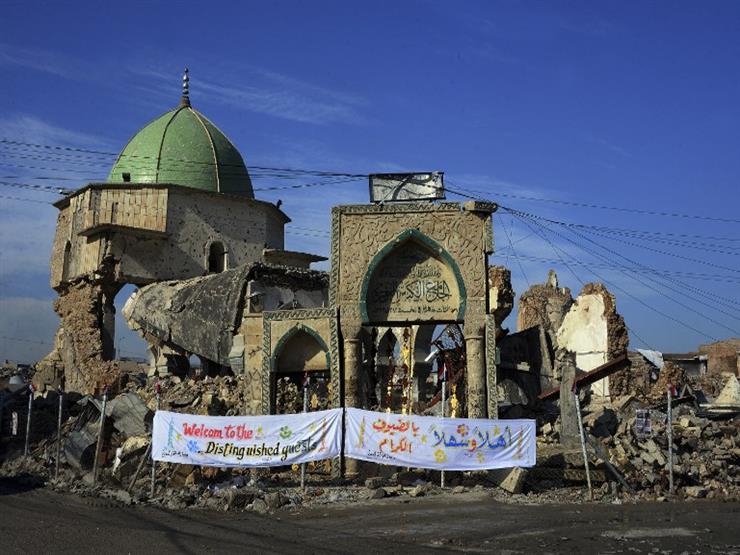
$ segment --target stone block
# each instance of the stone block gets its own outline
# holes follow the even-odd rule
[[[507,468],[491,470],[488,474],[490,480],[494,482],[498,486],[508,492],[514,494],[521,493],[527,474],[527,470],[520,467],[515,467],[513,468]]]
[[[368,477],[365,482],[365,487],[369,489],[376,489],[380,488],[385,485],[386,481],[384,477]]]

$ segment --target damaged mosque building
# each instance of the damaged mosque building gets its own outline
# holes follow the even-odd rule
[[[198,357],[202,375],[235,374],[244,389],[242,415],[296,412],[291,394],[308,382],[319,401],[311,408],[348,407],[433,414],[440,410],[439,374],[446,367],[451,388],[449,414],[479,418],[515,416],[536,403],[539,396],[562,383],[565,373],[607,368],[626,358],[628,335],[612,294],[602,284],[586,284],[575,299],[553,274],[521,295],[515,333],[501,327],[515,304],[509,269],[487,262],[494,251],[492,216],[498,205],[482,201],[449,202],[439,198],[336,206],[332,209],[329,272],[310,268],[325,257],[284,249],[284,227],[290,220],[278,205],[255,198],[249,172],[239,151],[213,123],[191,106],[186,77],[181,104],[140,129],[122,150],[105,183],[90,183],[56,202],[59,212],[51,262],[51,285],[59,295],[53,305],[61,320],[52,351],[38,365],[35,379],[40,387],[63,384],[66,390],[94,394],[106,387],[118,389],[124,372],[114,355],[115,297],[126,284],[139,287],[122,309],[126,320],[147,342],[150,357],[149,377],[192,375],[190,361]],[[609,377],[607,373],[592,385],[594,395],[609,396]]]

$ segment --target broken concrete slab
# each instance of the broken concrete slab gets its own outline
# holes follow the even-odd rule
[[[111,405],[110,410],[106,410],[112,419],[114,427],[126,437],[143,436],[147,434],[153,418],[153,413],[150,411],[145,402],[139,395],[133,392],[128,392],[120,395],[111,401]]]
[[[488,471],[488,477],[492,482],[509,493],[516,494],[521,493],[527,474],[527,470],[520,467],[516,467],[512,468],[505,468],[492,470]]]
[[[195,353],[219,364],[228,365],[234,332],[238,326],[243,308],[242,297],[253,265],[246,264],[223,272],[181,281],[171,281],[151,284],[142,288],[128,299],[123,310],[129,326],[161,340],[178,346],[191,353]]]

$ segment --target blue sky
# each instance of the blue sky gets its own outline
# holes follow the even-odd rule
[[[709,341],[739,334],[740,244],[737,183],[740,172],[740,5],[736,2],[245,2],[132,2],[102,5],[98,2],[21,2],[5,0],[0,26],[0,137],[34,143],[115,152],[146,122],[177,104],[182,66],[190,66],[193,104],[223,129],[245,156],[246,164],[359,172],[438,169],[445,171],[448,185],[548,219],[637,231],[641,234],[577,228],[581,236],[550,223],[556,235],[503,211],[494,221],[498,251],[491,260],[511,267],[518,295],[556,267],[562,284],[577,292],[583,282],[606,279],[633,334],[631,346],[683,352]],[[0,359],[33,360],[48,351],[56,324],[48,280],[48,263],[56,212],[49,204],[9,199],[55,200],[56,195],[0,185]],[[281,200],[292,221],[287,247],[327,254],[329,238],[312,230],[328,230],[331,204],[367,202],[367,185],[363,181],[290,191],[259,192],[260,199]],[[107,175],[107,161],[33,159],[0,147],[0,176],[6,181],[75,187]],[[736,220],[731,222],[582,207],[522,197]],[[143,345],[131,332],[121,332],[123,350],[140,355]],[[255,188],[286,184],[271,178],[255,178]],[[597,259],[573,242],[601,254]],[[651,275],[644,266],[670,273]]]

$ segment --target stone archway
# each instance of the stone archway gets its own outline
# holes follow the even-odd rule
[[[329,408],[332,404],[331,377],[331,359],[329,349],[322,337],[310,327],[299,324],[286,333],[277,343],[272,353],[270,362],[271,374],[271,404],[276,414],[295,413],[302,411],[304,395],[309,399],[308,410],[321,410]],[[309,377],[308,383],[303,379]]]

